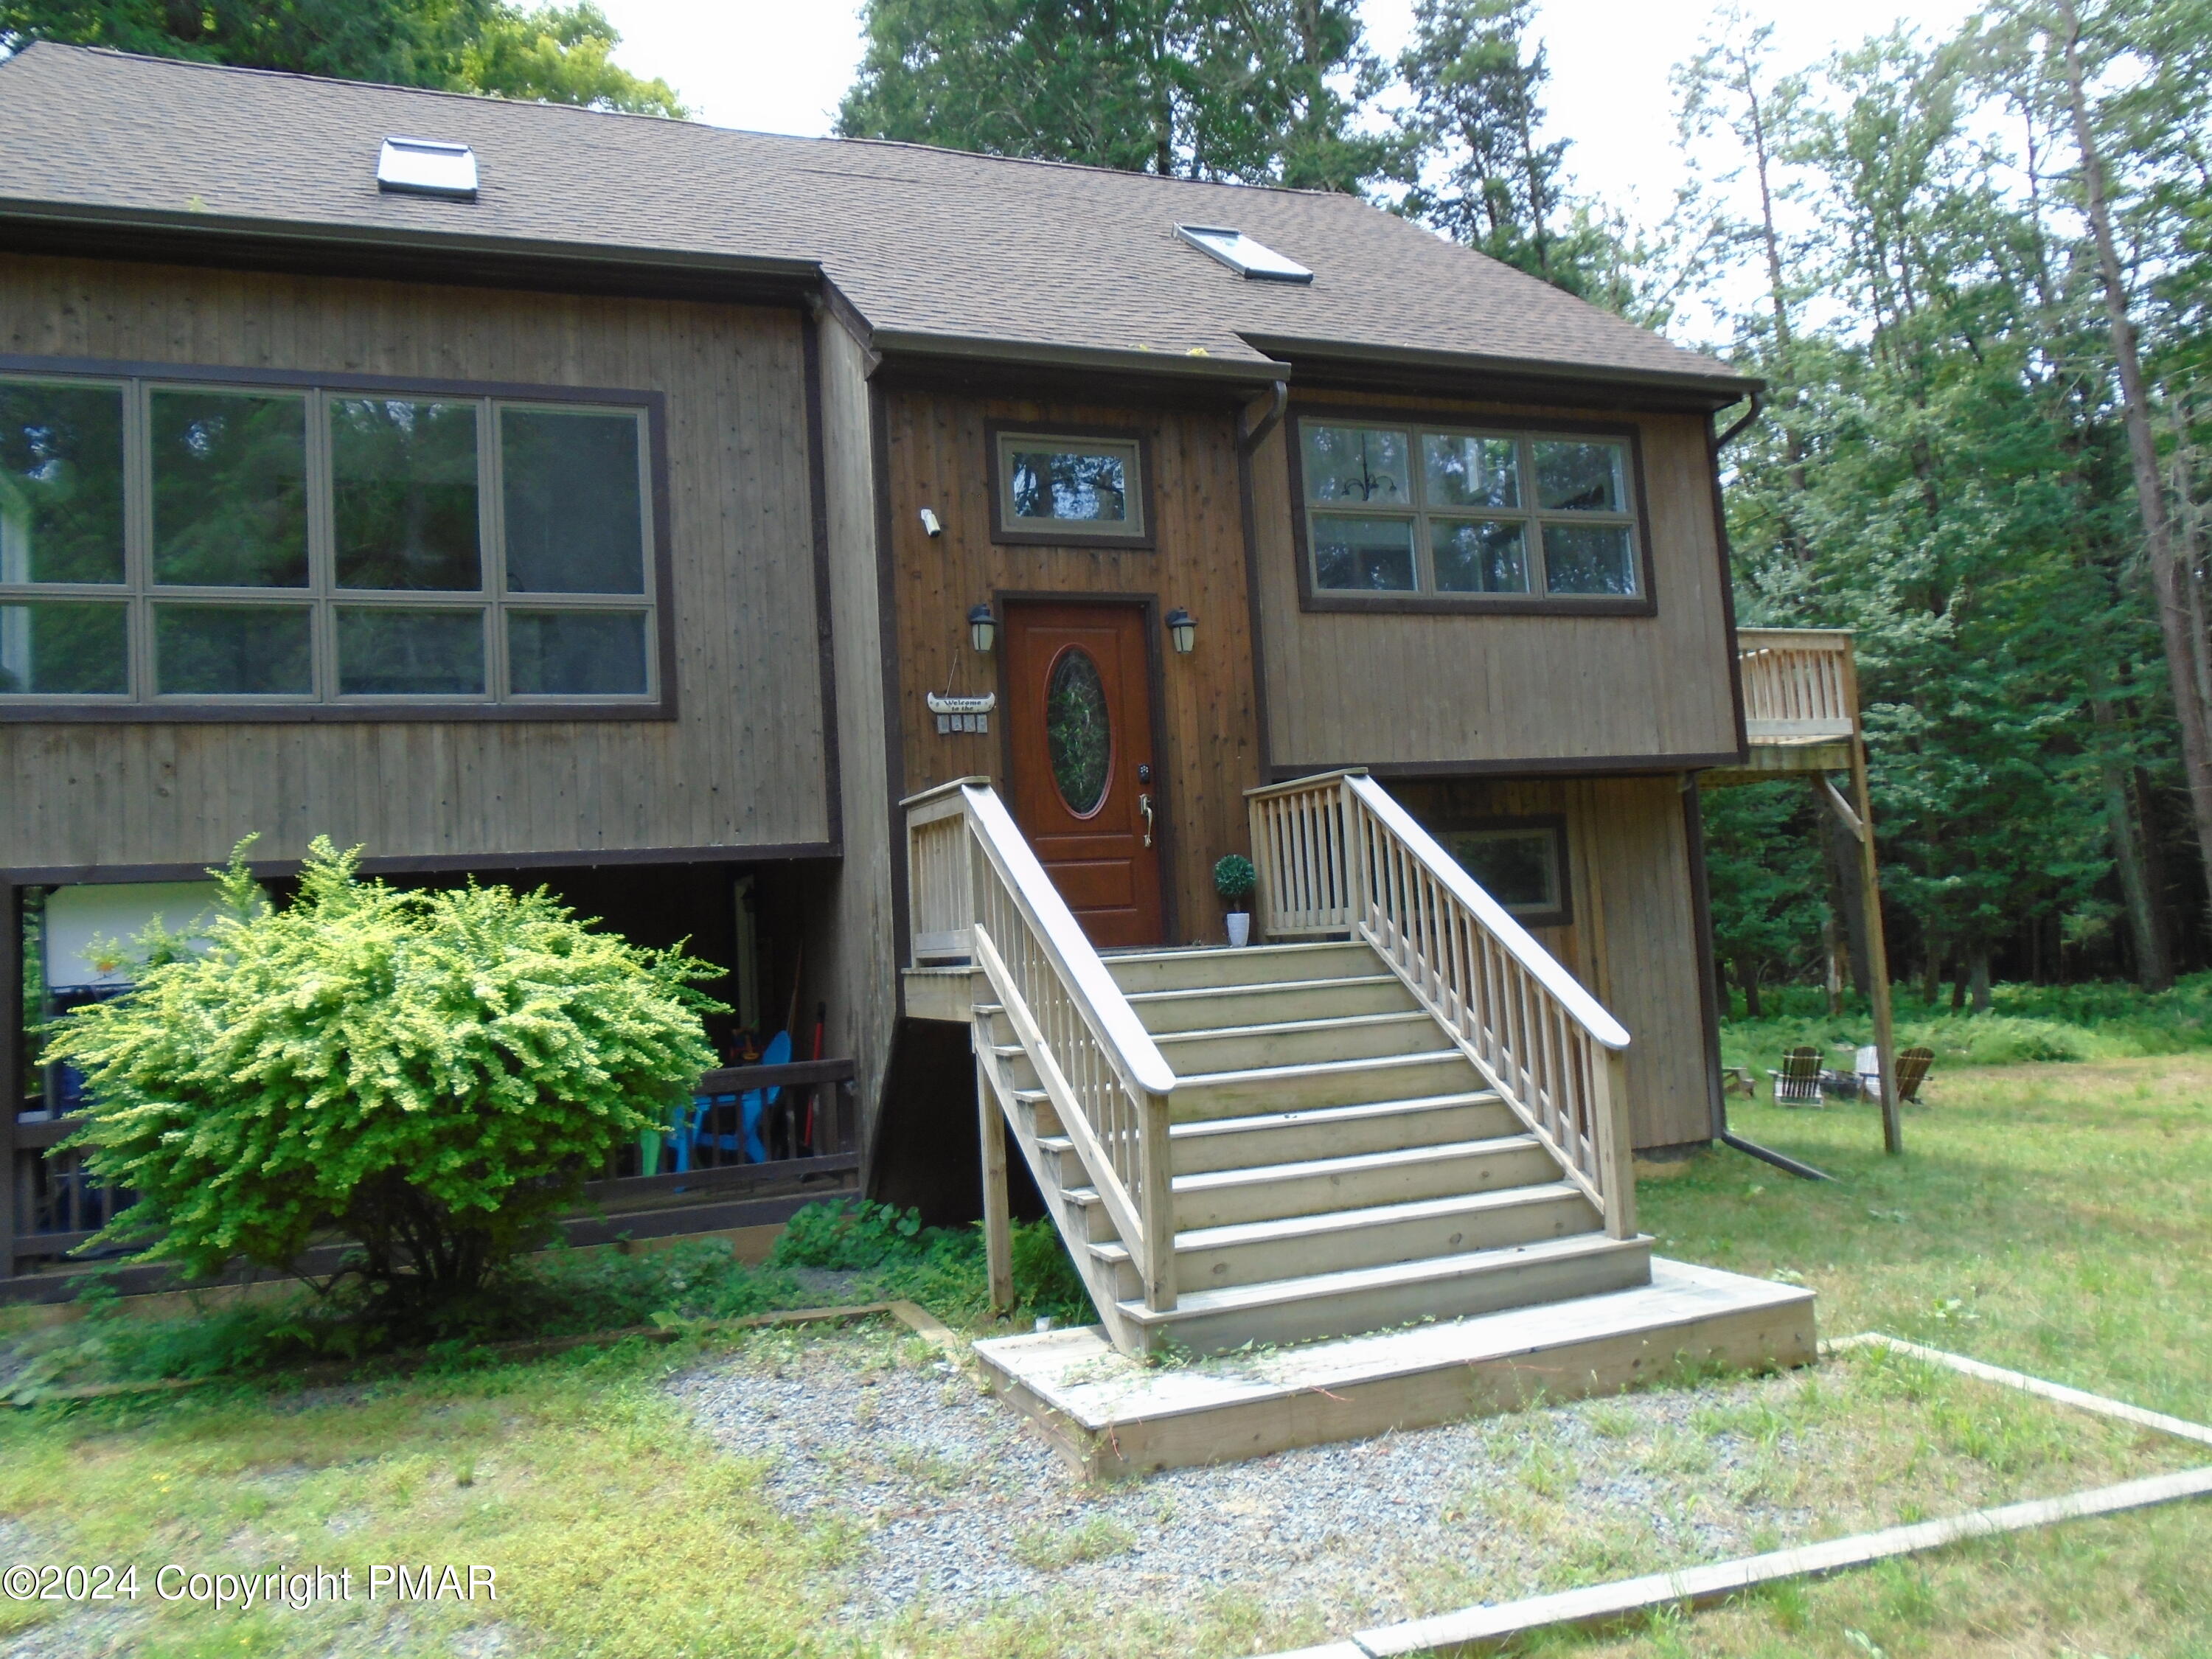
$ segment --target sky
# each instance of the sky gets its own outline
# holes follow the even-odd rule
[[[634,73],[667,79],[702,119],[716,125],[800,135],[826,135],[860,57],[859,7],[833,0],[602,0],[604,10],[624,37],[617,59]],[[1573,139],[1568,163],[1579,186],[1645,222],[1663,218],[1685,174],[1675,148],[1668,69],[1693,52],[1720,0],[1539,0],[1537,26],[1554,71],[1548,100],[1552,135]],[[1967,0],[1867,0],[1852,6],[1812,0],[1739,0],[1747,16],[1774,23],[1777,65],[1794,69],[1902,21],[1936,36],[1952,32],[1974,8]],[[1364,0],[1363,11],[1371,45],[1388,58],[1407,40],[1413,0]]]

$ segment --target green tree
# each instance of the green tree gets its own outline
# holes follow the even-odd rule
[[[288,1269],[315,1238],[337,1231],[362,1245],[352,1267],[392,1306],[428,1309],[477,1289],[514,1253],[536,1245],[618,1146],[661,1122],[666,1108],[713,1060],[699,1017],[720,1008],[692,987],[720,970],[675,952],[644,951],[580,921],[544,891],[520,895],[501,886],[404,892],[357,878],[358,854],[315,841],[292,905],[270,908],[244,863],[249,837],[220,877],[226,908],[199,952],[154,929],[139,941],[147,963],[127,996],[75,1012],[58,1024],[46,1057],[76,1066],[88,1079],[88,1122],[74,1140],[100,1181],[137,1194],[100,1237],[144,1245],[143,1255],[210,1276],[234,1257]]]
[[[663,81],[641,81],[611,62],[620,36],[592,0],[526,11],[504,0],[211,0],[185,5],[172,0],[0,0],[0,50],[11,52],[39,39],[253,68],[673,116],[685,113],[674,91]]]
[[[1384,84],[1382,67],[1365,46],[1352,0],[868,0],[864,61],[839,112],[840,134],[1170,175],[1350,191],[1387,169],[1395,151],[1389,137],[1360,133],[1357,118]]]

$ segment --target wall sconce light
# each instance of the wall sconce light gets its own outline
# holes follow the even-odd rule
[[[978,604],[967,614],[972,647],[980,654],[989,654],[994,649],[998,624],[988,604]]]
[[[937,538],[942,535],[943,526],[933,509],[924,506],[920,510],[919,516],[926,534],[929,538]]]
[[[1164,624],[1170,635],[1175,651],[1180,654],[1188,654],[1194,649],[1196,619],[1186,610],[1177,607],[1169,612],[1164,620]]]

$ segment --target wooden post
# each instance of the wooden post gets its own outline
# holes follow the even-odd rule
[[[18,1177],[15,1147],[17,1117],[23,1106],[21,1079],[24,1054],[21,1020],[21,968],[23,957],[20,888],[0,878],[0,1279],[15,1274],[16,1238],[21,1218],[15,1214]]]
[[[1873,1009],[1885,1152],[1894,1156],[1904,1151],[1896,1073],[1896,1049],[1890,981],[1878,882],[1877,860],[1863,740],[1855,736],[1851,745],[1853,799],[1861,826],[1859,843],[1862,898],[1869,959],[1868,979]]]
[[[1141,1223],[1144,1228],[1142,1274],[1146,1307],[1152,1311],[1168,1311],[1176,1305],[1177,1290],[1175,1265],[1176,1223],[1172,1182],[1172,1152],[1169,1133],[1169,1113],[1165,1097],[1148,1093],[1141,1096],[1140,1156]]]
[[[1600,1164],[1605,1177],[1601,1186],[1609,1199],[1605,1221],[1607,1235],[1617,1239],[1633,1239],[1638,1231],[1637,1200],[1625,1052],[1607,1048],[1586,1038],[1591,1057],[1591,1075]]]
[[[1011,1255],[1010,1216],[1005,1127],[994,1091],[984,1069],[986,1062],[981,1053],[976,1055],[976,1087],[981,1156],[983,1213],[990,1304],[994,1312],[1010,1312],[1015,1304]]]
[[[1889,973],[1881,906],[1876,853],[1855,651],[1850,648],[1843,655],[1844,687],[1854,732],[1850,740],[1852,805],[1856,811],[1863,911],[1868,953],[1868,981],[1873,1008],[1885,1151],[1889,1155],[1901,1155],[1904,1150],[1896,1076],[1894,1031]]]

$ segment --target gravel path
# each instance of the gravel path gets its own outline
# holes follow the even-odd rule
[[[735,1453],[769,1459],[768,1492],[794,1518],[855,1526],[856,1545],[847,1565],[846,1619],[869,1623],[915,1606],[953,1617],[1053,1595],[1125,1606],[1136,1595],[1166,1613],[1231,1590],[1276,1613],[1312,1608],[1333,1622],[1409,1616],[1443,1577],[1531,1588],[1546,1546],[1482,1496],[1547,1484],[1585,1516],[1620,1520],[1680,1559],[1711,1559],[1747,1547],[1752,1528],[1796,1531],[1807,1516],[1697,1500],[1720,1490],[1748,1448],[1699,1434],[1696,1474],[1652,1472],[1651,1445],[1690,1444],[1689,1414],[1717,1397],[1747,1398],[1787,1382],[1753,1382],[1691,1394],[1651,1394],[1280,1453],[1253,1462],[1176,1470],[1111,1487],[1086,1485],[1054,1456],[1016,1411],[985,1395],[976,1377],[919,1343],[869,1331],[761,1343],[674,1383],[707,1431]]]

